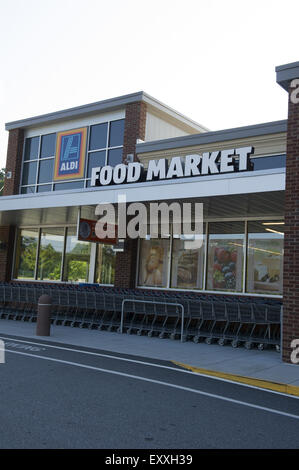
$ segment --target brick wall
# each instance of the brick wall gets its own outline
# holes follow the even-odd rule
[[[292,103],[289,93],[288,127],[287,132],[287,152],[286,175],[285,206],[285,230],[284,253],[283,305],[283,360],[290,363],[290,357],[291,351],[290,344],[293,339],[299,339],[299,104]]]
[[[138,240],[128,239],[126,241],[125,251],[116,254],[115,279],[114,285],[118,287],[127,288],[134,288],[135,286],[136,275],[137,265],[137,256]]]
[[[12,176],[9,180],[6,177],[4,186],[3,195],[7,196],[19,193],[20,176],[21,174],[22,158],[24,139],[24,133],[23,129],[14,129],[9,132],[8,146],[7,155],[6,170],[12,172]]]
[[[136,160],[136,143],[137,139],[145,140],[146,112],[146,103],[142,102],[137,102],[126,105],[125,126],[124,136],[123,159],[125,161],[128,154],[134,154],[134,160]],[[126,242],[125,252],[116,254],[115,279],[114,285],[118,287],[129,288],[134,288],[135,286],[137,263],[137,240],[128,239]]]
[[[125,125],[124,136],[123,159],[125,161],[128,154],[134,154],[134,161],[136,158],[136,140],[138,139],[145,140],[146,116],[146,103],[142,102],[137,102],[126,105]]]
[[[0,282],[9,282],[12,276],[13,252],[15,232],[15,227],[11,226],[2,226],[0,229]]]

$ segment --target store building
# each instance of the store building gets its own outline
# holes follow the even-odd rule
[[[9,136],[4,194],[0,201],[0,281],[95,283],[102,285],[131,288],[194,291],[194,292],[283,299],[283,359],[289,362],[292,340],[299,337],[299,274],[297,266],[299,259],[299,108],[294,92],[299,73],[299,63],[277,67],[277,81],[289,94],[289,116],[286,120],[212,132],[142,92],[5,124]],[[184,237],[178,238],[171,235],[163,239],[126,239],[123,252],[115,250],[111,244],[85,242],[77,238],[78,219],[95,220],[95,207],[102,202],[117,204],[119,196],[125,194],[127,202],[203,202],[204,228],[204,242],[200,248],[190,248]],[[122,164],[129,165],[139,161],[146,170],[151,166],[155,177],[149,179],[121,180]],[[188,173],[179,174],[178,168],[166,177],[158,166],[159,159],[174,169],[176,157],[188,164]],[[106,167],[104,178],[118,165],[118,184],[98,183],[96,169]]]

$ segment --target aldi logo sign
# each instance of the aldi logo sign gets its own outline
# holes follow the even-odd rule
[[[85,128],[75,129],[75,130],[59,132],[57,136],[56,154],[55,163],[54,180],[63,180],[81,178],[84,176],[85,155],[87,129]]]

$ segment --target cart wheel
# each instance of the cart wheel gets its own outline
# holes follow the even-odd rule
[[[199,343],[199,337],[198,336],[194,336],[193,338],[193,342],[197,344]]]
[[[281,350],[280,345],[275,345],[275,350],[278,352],[282,351]]]
[[[239,344],[240,343],[236,340],[232,340],[231,345],[233,348],[238,348]]]
[[[209,345],[212,344],[212,338],[209,337],[205,339],[205,343]]]
[[[147,336],[150,337],[152,337],[152,333],[153,335],[152,331],[149,331]]]
[[[252,347],[252,342],[248,341],[244,343],[246,344],[244,345],[246,349],[250,350]]]
[[[132,330],[131,329],[130,327],[129,330],[128,328],[126,332],[129,336],[130,335]]]
[[[141,336],[142,335],[142,331],[140,330],[138,330],[137,333],[138,336]]]
[[[259,343],[258,346],[258,350],[260,350],[260,351],[264,350],[265,346],[263,343]]]
[[[162,331],[159,335],[159,338],[162,339],[164,338],[164,334]]]
[[[171,340],[175,340],[175,333],[171,333],[173,334],[170,334],[170,338]]]
[[[120,333],[121,331],[120,327],[117,328],[117,333]],[[100,327],[97,328],[100,329]]]
[[[218,341],[218,345],[223,346],[225,345],[225,340],[222,338],[221,337]]]

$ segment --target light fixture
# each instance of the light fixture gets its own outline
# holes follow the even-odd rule
[[[283,225],[286,223],[284,222],[266,222],[262,223],[262,225]]]
[[[267,228],[264,230],[275,233],[282,235],[285,235],[283,234],[285,233],[281,232],[271,229]]]

